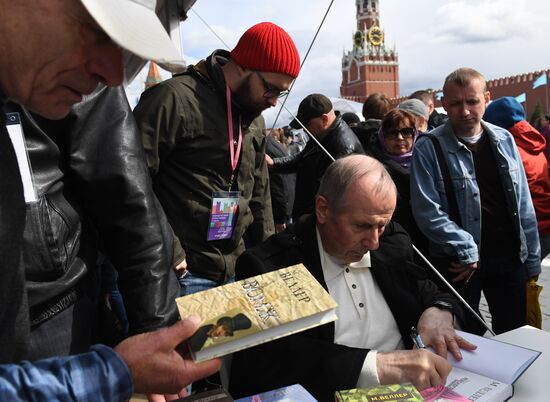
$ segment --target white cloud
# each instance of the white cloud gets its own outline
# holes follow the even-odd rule
[[[380,0],[381,23],[386,35],[386,45],[392,49],[395,42],[399,56],[401,94],[406,95],[419,88],[440,88],[445,76],[457,67],[468,66],[478,69],[488,78],[496,78],[550,67],[550,54],[547,43],[547,17],[550,13],[550,2],[546,0],[455,0],[448,1],[429,0]],[[242,33],[249,27],[260,21],[271,21],[284,27],[292,37],[303,57],[331,0],[279,0],[272,2],[249,0],[201,0],[196,2],[193,8],[224,40],[229,46],[234,46]],[[352,35],[356,28],[354,0],[335,0],[329,14],[287,103],[294,107],[309,93],[320,92],[330,96],[338,96],[341,82],[341,59],[343,50],[350,51],[352,46]],[[193,63],[224,46],[191,11],[182,28],[184,54],[188,63]]]
[[[496,1],[492,0],[472,1],[463,0],[446,3],[440,6],[436,12],[439,22],[436,27],[437,34],[449,41],[461,43],[504,41],[514,37],[528,39],[533,33],[533,24],[538,18],[526,9],[527,5],[524,0],[504,0]]]

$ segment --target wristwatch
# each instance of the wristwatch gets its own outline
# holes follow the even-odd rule
[[[451,312],[453,315],[454,317],[454,309],[452,304],[448,302],[441,300],[437,300],[433,301],[431,306],[434,307],[436,307],[442,310],[445,310]]]
[[[452,304],[446,301],[440,300],[436,300],[434,301],[433,301],[431,306],[442,310],[449,311],[452,315],[452,323],[453,327],[456,327],[456,323],[455,318],[454,309]]]

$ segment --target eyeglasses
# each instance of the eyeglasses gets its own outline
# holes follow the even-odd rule
[[[280,98],[285,96],[289,94],[289,90],[282,90],[282,91],[268,83],[263,76],[259,71],[255,71],[258,76],[262,82],[265,91],[263,95],[264,98],[273,98],[275,97]]]
[[[414,137],[417,131],[415,127],[404,127],[406,128],[396,129],[391,129],[387,131],[384,132],[384,137],[387,138],[393,139],[397,139],[399,134],[405,139],[411,138]]]

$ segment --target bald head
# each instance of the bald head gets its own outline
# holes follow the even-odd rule
[[[370,250],[376,250],[379,246],[379,239],[388,224],[395,209],[397,191],[391,178],[381,163],[374,159],[363,155],[354,155],[335,161],[327,170],[322,180],[320,189],[316,199],[315,207],[317,226],[324,250],[330,255],[346,264],[361,260],[366,252]]]
[[[353,155],[337,160],[329,166],[322,179],[318,192],[318,196],[323,196],[329,203],[332,209],[337,210],[341,210],[348,202],[349,195],[347,194],[349,187],[358,180],[367,180],[373,184],[371,191],[373,196],[379,197],[397,196],[397,191],[394,183],[389,174],[381,163],[377,160],[371,157],[363,155]]]

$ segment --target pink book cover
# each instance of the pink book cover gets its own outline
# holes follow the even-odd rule
[[[436,386],[428,388],[420,392],[420,393],[426,402],[448,402],[446,401],[455,402],[471,402],[469,399],[455,392],[444,385],[441,384]]]

